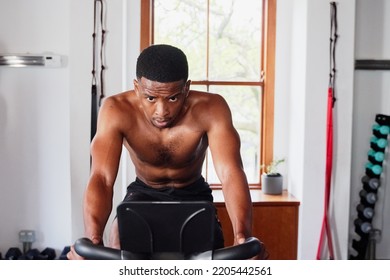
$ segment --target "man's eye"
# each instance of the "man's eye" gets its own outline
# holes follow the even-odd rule
[[[150,102],[154,102],[155,101],[155,97],[149,96],[148,95],[147,100]]]
[[[171,102],[176,102],[178,99],[176,96],[174,97],[170,97],[169,100]]]

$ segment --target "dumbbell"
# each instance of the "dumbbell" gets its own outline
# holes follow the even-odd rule
[[[48,256],[46,255],[42,255],[40,251],[37,249],[30,249],[23,255],[21,259],[30,260],[48,260]]]
[[[379,175],[381,174],[383,169],[382,168],[380,165],[371,163],[372,162],[368,162],[367,164],[366,162],[365,168],[366,166],[366,171],[369,173],[371,173],[375,175]]]
[[[358,204],[356,208],[357,211],[362,214],[362,216],[366,219],[372,219],[374,215],[375,212],[373,208],[368,206],[366,206],[362,204]]]
[[[379,129],[379,131],[382,135],[387,136],[390,132],[390,126],[384,125],[382,125]]]
[[[362,184],[363,182],[364,186],[368,186],[371,190],[375,190],[374,191],[378,189],[380,185],[380,181],[379,179],[374,177],[375,178],[370,178],[370,177],[366,175],[362,177]],[[367,191],[369,191],[368,189]]]
[[[362,232],[366,234],[370,232],[373,228],[371,223],[369,222],[365,222],[360,219],[356,219],[354,222],[355,226],[357,226],[360,230]]]
[[[19,259],[28,260],[54,260],[56,256],[55,250],[51,248],[48,247],[41,252],[37,249],[36,248],[28,250],[27,252],[19,257]]]
[[[56,253],[54,249],[49,247],[45,248],[40,254],[43,256],[46,256],[48,260],[54,260],[56,257]]]
[[[390,127],[388,125],[384,125],[374,124],[372,128],[373,130],[373,134],[378,137],[384,138],[388,137],[387,136],[390,132]]]
[[[5,259],[8,260],[17,260],[23,255],[21,250],[17,247],[12,247],[10,248],[9,248],[5,255]]]
[[[376,161],[374,162],[380,163],[384,161],[385,156],[384,152],[380,151],[376,151],[372,149],[370,149],[368,153],[368,156],[371,162]]]
[[[364,201],[371,205],[376,203],[377,199],[377,195],[376,194],[372,192],[368,192],[364,190],[362,190],[359,192],[359,196],[364,199]]]
[[[387,145],[387,140],[383,138],[379,138],[375,136],[372,136],[370,139],[370,147],[376,151],[384,151]]]

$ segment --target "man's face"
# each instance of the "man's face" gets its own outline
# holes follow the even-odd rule
[[[140,101],[141,106],[146,116],[154,126],[161,129],[171,127],[184,106],[189,90],[190,81],[180,81],[165,83],[163,83],[152,81],[143,77],[139,80],[134,80],[134,89]]]

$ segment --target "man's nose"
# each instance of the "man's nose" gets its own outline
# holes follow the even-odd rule
[[[159,101],[161,102],[157,102],[156,105],[155,115],[162,117],[169,115],[169,110],[168,105],[163,101]]]

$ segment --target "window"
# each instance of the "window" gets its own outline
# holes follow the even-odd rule
[[[189,77],[192,82],[191,88],[220,94],[225,97],[232,111],[234,125],[240,135],[242,145],[241,152],[244,164],[244,168],[251,186],[259,186],[261,168],[262,164],[271,162],[273,154],[273,107],[275,28],[276,0],[200,0],[196,1],[188,0],[141,0],[141,49],[153,44],[165,43],[174,45],[182,49],[186,54],[189,61]],[[211,185],[219,185],[209,154],[206,160],[204,168],[204,175]]]

